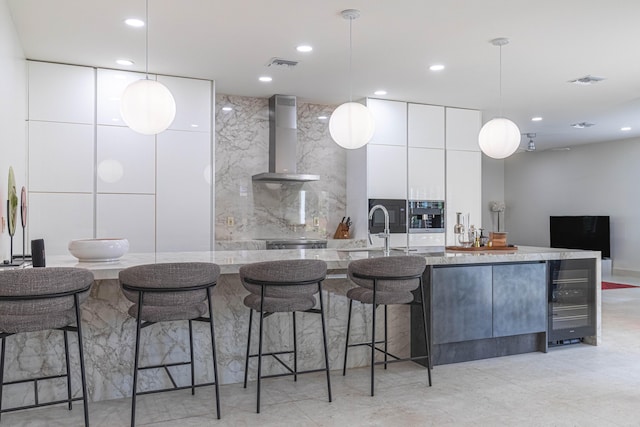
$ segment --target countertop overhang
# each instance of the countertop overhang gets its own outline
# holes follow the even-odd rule
[[[220,265],[222,274],[236,274],[242,265],[265,261],[300,259],[320,259],[326,262],[330,271],[346,270],[350,262],[356,260],[384,256],[381,250],[364,248],[360,249],[322,249],[244,250],[185,252],[128,253],[115,262],[80,262],[70,255],[47,256],[47,267],[80,267],[92,271],[96,280],[117,279],[119,271],[132,266],[147,264],[173,262],[212,262]],[[472,253],[448,252],[442,247],[420,247],[408,253],[412,255],[424,256],[427,264],[432,266],[443,265],[476,264],[543,261],[562,259],[601,258],[600,252],[571,249],[565,249],[519,246],[515,253]],[[392,250],[390,257],[407,254],[401,250]]]

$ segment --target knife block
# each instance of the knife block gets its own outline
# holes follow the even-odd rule
[[[336,239],[350,239],[350,235],[349,228],[345,223],[339,223],[333,238]]]

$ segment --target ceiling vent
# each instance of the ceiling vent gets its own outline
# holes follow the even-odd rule
[[[595,125],[594,123],[584,122],[579,122],[581,123],[577,123],[571,124],[571,127],[578,129],[581,129],[590,127]]]
[[[280,68],[291,69],[297,66],[299,62],[298,61],[290,60],[274,57],[269,60],[266,64],[267,67],[276,67]]]
[[[589,75],[583,77],[571,80],[568,82],[578,85],[590,85],[601,81],[605,79],[606,78]]]

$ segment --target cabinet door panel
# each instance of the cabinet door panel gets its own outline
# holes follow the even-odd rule
[[[128,85],[134,82],[145,78],[145,74],[115,70],[97,69],[97,124],[116,126],[126,126],[120,114],[120,104],[122,94]],[[149,75],[149,79],[155,79],[155,75]]]
[[[211,81],[166,76],[158,75],[157,80],[166,86],[171,92],[176,103],[176,117],[168,129],[190,131],[209,132],[211,128]]]
[[[96,238],[127,238],[130,246],[129,252],[155,252],[155,197],[151,195],[109,194],[99,194],[97,197]]]
[[[409,200],[445,200],[445,152],[441,149],[434,149],[409,147]]]
[[[407,166],[406,147],[397,146],[367,145],[367,162],[368,188],[369,198],[398,199],[406,199]]]
[[[373,115],[375,122],[375,132],[369,144],[399,145],[402,146],[407,146],[407,104],[404,102],[373,99],[367,99],[367,106]]]
[[[444,107],[429,105],[408,103],[408,143],[409,147],[435,148],[445,149],[445,128]]]
[[[547,300],[546,267],[544,263],[533,264],[494,265],[493,270],[493,292],[494,308],[493,317],[494,337],[506,336],[547,331]]]
[[[438,344],[488,338],[492,337],[492,266],[466,266],[464,267],[453,267],[433,268],[431,297],[432,303],[433,343]]]
[[[476,110],[471,110],[446,107],[446,148],[448,149],[471,151],[479,152],[478,136],[481,126],[481,112]]]
[[[211,202],[214,190],[210,184],[211,142],[209,133],[177,131],[168,130],[157,136],[158,169],[157,186],[157,251],[210,250],[211,226]]]

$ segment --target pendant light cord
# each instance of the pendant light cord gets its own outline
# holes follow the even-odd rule
[[[145,21],[146,19],[145,26],[145,70],[146,80],[149,80],[148,69],[148,38],[149,26],[149,22],[148,15],[149,17],[148,8],[148,0],[146,0],[145,3]]]
[[[349,18],[349,102],[352,102],[352,29],[353,17]]]
[[[502,45],[500,45],[499,48],[499,114],[501,118],[503,116],[502,103]]]

